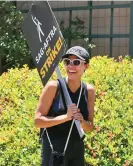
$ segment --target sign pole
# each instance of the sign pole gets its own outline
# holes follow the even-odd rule
[[[65,83],[63,78],[62,77],[62,76],[58,67],[58,65],[55,69],[57,76],[61,83],[63,92],[65,97],[66,103],[67,106],[71,104],[72,104],[71,98],[70,97]],[[84,132],[82,128],[79,120],[74,120],[80,136],[80,138],[83,138],[84,134]]]

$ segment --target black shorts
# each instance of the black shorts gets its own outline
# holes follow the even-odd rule
[[[69,140],[68,146],[66,151],[65,158],[65,166],[84,166],[84,145],[83,140]],[[43,138],[42,144],[41,159],[41,166],[49,166],[49,162],[51,153],[51,149],[47,137]],[[62,153],[64,149],[66,141],[65,139],[60,139],[62,140],[51,140],[53,146],[55,151]],[[59,166],[58,163],[57,165],[53,165],[55,166]]]

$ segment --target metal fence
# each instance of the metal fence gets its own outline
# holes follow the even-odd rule
[[[71,27],[71,20],[75,19],[76,15],[77,16],[82,20],[84,20],[85,24],[85,31],[88,35],[89,42],[97,46],[91,50],[91,54],[92,56],[99,55],[109,55],[109,57],[117,57],[120,55],[124,56],[126,55],[130,55],[132,59],[133,57],[133,2],[131,1],[50,1],[51,6],[56,16],[58,22],[62,21],[63,19],[65,22],[65,26],[67,27]],[[25,14],[28,10],[32,2],[17,2],[17,8],[22,10]],[[85,42],[82,40],[84,39],[80,39],[75,41],[70,41],[71,45],[82,45],[86,47]]]

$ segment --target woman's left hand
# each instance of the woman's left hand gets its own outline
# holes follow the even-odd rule
[[[78,120],[82,122],[83,121],[83,117],[81,113],[80,114],[80,110],[78,108],[78,112],[74,114],[73,115],[73,119]]]

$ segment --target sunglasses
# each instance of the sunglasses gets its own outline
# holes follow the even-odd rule
[[[71,65],[70,64],[74,66],[78,66],[82,63],[85,63],[85,61],[78,59],[71,60],[67,58],[64,58],[63,61],[65,66]]]

